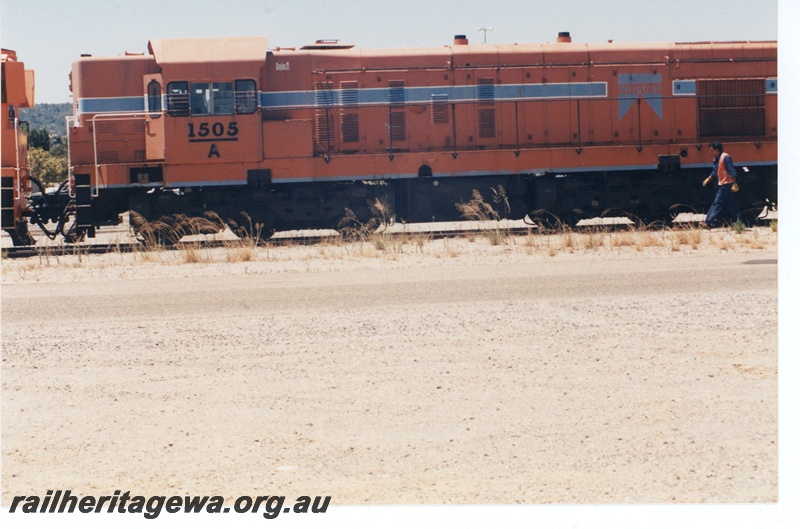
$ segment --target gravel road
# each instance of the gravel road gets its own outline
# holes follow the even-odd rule
[[[331,495],[335,504],[628,503],[729,503],[778,501],[777,255],[767,251],[630,258],[484,262],[432,258],[430,265],[263,274],[175,275],[69,272],[74,282],[5,281],[2,291],[2,457],[3,505],[19,494],[42,494],[50,488],[71,489],[74,494],[109,494],[122,488],[140,494]]]

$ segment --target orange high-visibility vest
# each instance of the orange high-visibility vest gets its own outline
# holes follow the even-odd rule
[[[729,174],[725,165],[725,159],[730,156],[726,153],[722,153],[719,158],[717,172],[719,186],[735,183],[733,177]]]

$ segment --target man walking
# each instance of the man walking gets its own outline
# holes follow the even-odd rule
[[[706,226],[710,228],[718,226],[724,210],[728,218],[734,219],[738,218],[739,211],[732,194],[739,190],[736,178],[737,174],[730,155],[724,152],[722,144],[718,142],[714,142],[710,144],[710,151],[714,156],[712,172],[703,182],[704,188],[716,176],[718,188],[715,198],[709,209],[705,222]]]

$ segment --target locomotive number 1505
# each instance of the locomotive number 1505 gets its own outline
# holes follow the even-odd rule
[[[226,127],[224,123],[218,122],[213,123],[205,122],[200,122],[197,126],[193,123],[188,124],[189,131],[188,134],[190,141],[200,142],[205,141],[236,141],[239,131],[237,122],[229,122]]]
[[[223,142],[238,141],[239,128],[237,122],[230,122],[226,124],[221,122],[202,122],[198,124],[192,123],[188,123],[188,137],[190,143],[208,142],[212,143],[209,150],[208,158],[216,157],[220,158],[220,153],[215,142]]]

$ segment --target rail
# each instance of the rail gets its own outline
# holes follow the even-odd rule
[[[100,254],[116,252],[121,253],[141,252],[159,249],[166,251],[188,248],[222,248],[240,244],[249,244],[241,239],[231,240],[197,240],[181,241],[174,245],[151,247],[139,241],[92,244],[20,246],[2,248],[2,258],[23,258],[41,256],[59,256]],[[278,233],[269,240],[258,242],[258,246],[304,245],[315,245],[327,240],[336,240],[344,236],[332,230],[327,234],[292,234],[293,232]],[[454,229],[444,227],[448,223],[443,223],[443,227],[433,227],[420,232],[434,240],[449,237],[460,237],[487,231],[486,226]],[[525,235],[532,227],[527,226],[501,227],[503,232],[510,235]],[[390,233],[394,236],[412,235],[418,232],[407,232],[399,231]]]

